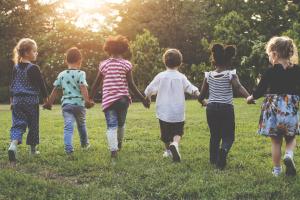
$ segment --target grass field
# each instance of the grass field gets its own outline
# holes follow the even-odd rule
[[[300,180],[298,176],[292,178],[283,176],[274,179],[271,173],[272,165],[269,139],[256,134],[257,125],[260,109],[260,102],[256,105],[246,105],[242,99],[235,99],[236,129],[236,140],[229,155],[227,168],[223,171],[219,171],[210,166],[208,156],[209,133],[204,110],[195,100],[187,101],[185,133],[181,145],[182,162],[177,164],[172,163],[170,159],[162,159],[163,145],[159,138],[159,125],[154,113],[154,104],[149,111],[144,109],[141,104],[134,104],[130,106],[127,117],[126,134],[123,148],[119,155],[116,165],[112,165],[106,141],[105,132],[106,128],[104,116],[99,105],[87,111],[87,125],[91,146],[90,151],[81,151],[77,130],[74,136],[75,151],[73,158],[65,155],[63,145],[63,120],[60,107],[56,106],[52,111],[41,110],[40,127],[41,143],[38,147],[42,154],[37,157],[30,157],[26,145],[19,146],[19,164],[13,169],[8,162],[7,149],[9,142],[9,132],[11,124],[11,115],[7,105],[0,105],[0,199],[123,199],[282,199],[286,200],[295,199],[300,199]],[[300,165],[297,150],[295,154],[296,164]]]

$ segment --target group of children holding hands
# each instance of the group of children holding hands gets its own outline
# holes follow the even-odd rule
[[[228,153],[233,144],[235,135],[235,120],[233,102],[233,88],[246,98],[248,104],[255,103],[256,99],[266,95],[262,107],[258,133],[270,137],[272,142],[272,155],[274,166],[272,173],[276,177],[283,171],[280,164],[282,141],[285,137],[286,145],[286,152],[283,160],[286,167],[286,175],[296,175],[296,169],[293,157],[293,151],[296,145],[295,135],[299,135],[299,116],[298,118],[300,87],[300,67],[296,65],[298,57],[294,42],[288,37],[274,37],[266,44],[266,52],[272,65],[261,78],[256,89],[251,96],[240,82],[235,70],[231,69],[231,61],[236,53],[235,47],[231,45],[214,44],[211,50],[211,56],[214,69],[206,73],[200,92],[178,69],[182,63],[182,55],[178,49],[169,49],[164,53],[163,58],[166,70],[156,75],[143,93],[139,91],[133,79],[131,62],[123,58],[124,53],[129,50],[128,40],[123,36],[116,36],[107,38],[103,48],[110,57],[100,63],[97,77],[93,84],[89,95],[85,72],[81,70],[82,56],[79,49],[75,47],[69,49],[66,54],[66,61],[68,68],[60,73],[53,84],[54,88],[49,98],[39,67],[33,63],[37,58],[37,43],[31,39],[25,38],[20,40],[14,50],[14,65],[11,87],[12,125],[10,133],[11,141],[8,151],[8,157],[11,162],[17,162],[17,145],[22,143],[22,137],[28,127],[28,132],[26,144],[30,146],[31,155],[39,154],[36,147],[39,143],[39,96],[42,95],[44,103],[43,107],[50,110],[60,90],[62,94],[61,102],[64,121],[64,136],[65,152],[70,155],[74,151],[72,146],[74,122],[76,122],[80,137],[81,147],[87,150],[90,146],[86,126],[86,108],[91,108],[95,104],[93,100],[99,87],[102,95],[102,108],[105,115],[107,127],[106,135],[112,158],[116,158],[118,153],[122,147],[122,143],[125,132],[125,124],[128,107],[132,102],[129,89],[138,97],[146,108],[150,107],[151,97],[156,94],[156,115],[159,121],[161,134],[161,139],[165,145],[163,156],[172,158],[174,162],[179,162],[181,158],[179,144],[184,133],[185,113],[185,93],[196,96],[201,104],[206,107],[207,120],[210,131],[210,144],[209,149],[210,163],[221,170],[225,168]],[[208,94],[208,100],[205,99]]]

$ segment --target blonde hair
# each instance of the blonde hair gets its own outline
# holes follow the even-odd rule
[[[275,51],[278,55],[279,58],[286,59],[291,60],[289,61],[293,64],[298,64],[298,51],[296,46],[293,40],[290,38],[286,36],[282,36],[280,37],[277,36],[273,37],[267,42],[266,47],[266,53],[268,54],[273,51]]]
[[[18,63],[25,54],[26,53],[30,51],[35,47],[37,47],[37,45],[35,41],[29,38],[24,38],[20,40],[19,41],[15,47],[13,51],[13,61],[16,65]]]

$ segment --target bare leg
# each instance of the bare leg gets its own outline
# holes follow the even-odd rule
[[[282,138],[275,137],[271,137],[272,145],[272,157],[273,163],[275,167],[280,167],[281,154]]]

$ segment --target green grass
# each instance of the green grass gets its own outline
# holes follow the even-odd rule
[[[155,117],[154,104],[149,111],[144,109],[141,104],[134,103],[129,109],[127,119],[125,141],[115,166],[111,164],[105,133],[106,127],[104,116],[99,105],[87,111],[87,125],[90,142],[92,146],[90,150],[86,152],[80,150],[79,138],[77,130],[74,134],[74,142],[75,150],[73,158],[66,156],[63,147],[63,120],[60,107],[56,106],[52,111],[41,110],[40,127],[41,144],[39,146],[41,156],[30,158],[26,144],[19,146],[19,164],[13,168],[8,164],[7,148],[9,144],[9,132],[11,124],[11,115],[7,105],[0,105],[0,199],[155,199],[299,199],[300,193],[300,183],[299,176],[288,178],[283,175],[277,178],[271,177],[272,164],[269,139],[256,134],[261,101],[256,105],[246,105],[242,99],[235,99],[236,129],[236,140],[229,155],[226,170],[219,171],[210,166],[208,156],[209,132],[206,121],[205,110],[195,101],[187,101],[185,132],[181,145],[182,163],[174,164],[170,160],[162,158],[163,145],[159,138],[160,134],[158,121]],[[298,152],[296,152],[296,164],[300,164],[298,160]]]

